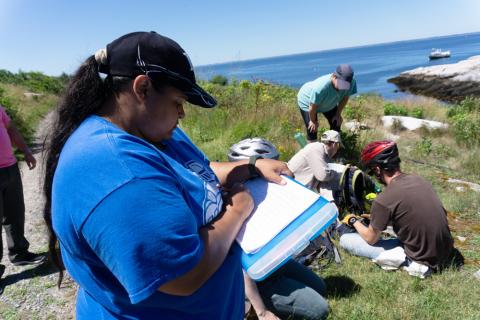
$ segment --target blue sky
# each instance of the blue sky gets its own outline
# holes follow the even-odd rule
[[[480,31],[480,0],[401,0],[348,0],[338,1],[316,0],[239,0],[235,1],[221,0],[77,0],[0,0],[0,68],[12,71],[40,71],[50,75],[58,75],[63,72],[72,73],[85,58],[117,37],[132,31],[153,30],[176,40],[189,54],[194,65],[200,65],[339,48]]]

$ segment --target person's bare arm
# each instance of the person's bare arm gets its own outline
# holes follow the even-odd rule
[[[378,242],[379,238],[380,240],[381,231],[374,228],[373,228],[371,224],[367,227],[362,223],[358,220],[357,221],[353,223],[353,226],[357,231],[360,235],[368,244],[373,245]]]
[[[267,309],[259,292],[256,283],[248,275],[244,270],[243,274],[244,276],[245,292],[246,296],[251,303],[259,320],[265,320],[269,319],[273,320],[280,319]]]
[[[227,254],[240,228],[245,220],[253,210],[254,203],[249,193],[243,186],[235,185],[226,200],[228,203],[225,211],[220,218],[216,220],[212,223],[200,229],[200,236],[204,244],[204,252],[202,257],[196,266],[191,270],[185,274],[166,283],[159,287],[158,290],[164,293],[181,296],[187,296],[192,294],[202,286],[218,269],[224,261]]]
[[[250,173],[248,169],[248,160],[239,160],[241,161],[229,162],[211,162],[210,166],[219,180],[221,185],[227,187],[227,188],[236,183],[242,182],[250,178]],[[284,184],[283,178],[279,175],[283,174],[289,176],[293,176],[293,174],[288,168],[285,163],[277,160],[267,159],[258,159],[255,164],[256,170],[259,175],[269,181],[280,184]]]
[[[24,138],[23,137],[17,128],[14,124],[13,121],[10,121],[8,127],[7,126],[7,131],[12,142],[17,148],[20,151],[24,154],[25,158],[25,160],[29,168],[30,169],[34,169],[36,165],[36,160],[33,155],[30,149],[25,142]]]

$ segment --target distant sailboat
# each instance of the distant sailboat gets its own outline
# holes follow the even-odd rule
[[[433,48],[429,55],[429,59],[431,60],[435,59],[446,58],[450,57],[450,50],[444,51],[440,50],[442,49],[437,49]]]

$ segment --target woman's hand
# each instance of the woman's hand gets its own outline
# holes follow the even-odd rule
[[[243,220],[247,219],[250,215],[253,210],[254,206],[254,202],[252,197],[249,191],[243,184],[237,183],[230,189],[224,190],[226,193],[223,200],[226,205],[227,211],[236,213],[240,215]]]
[[[310,120],[308,126],[308,130],[313,133],[317,132],[318,128],[318,121],[314,121]]]
[[[283,185],[286,183],[280,175],[287,175],[293,178],[293,174],[288,167],[286,163],[281,161],[269,159],[258,159],[256,162],[256,167],[257,171],[262,177],[268,181]]]

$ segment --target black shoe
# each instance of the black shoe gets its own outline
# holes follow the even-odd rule
[[[2,295],[4,291],[4,287],[2,281],[2,279],[1,279],[4,273],[6,268],[5,265],[0,264],[0,295]]]
[[[16,266],[33,265],[38,265],[43,263],[46,261],[46,257],[42,254],[38,254],[27,251],[26,252],[18,254],[12,261],[11,259],[11,263]]]

